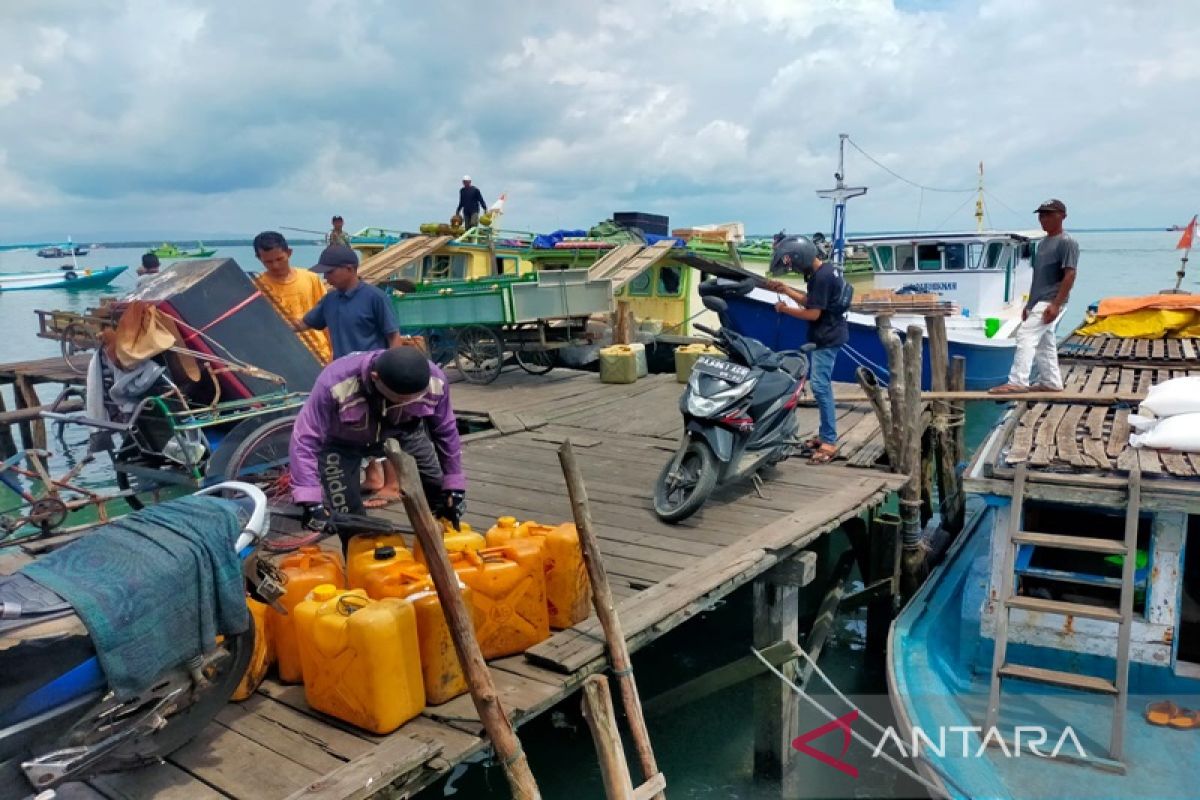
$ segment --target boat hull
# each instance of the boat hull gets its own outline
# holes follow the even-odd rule
[[[0,291],[10,291],[44,289],[92,289],[105,286],[126,270],[128,266],[117,266],[94,270],[83,269],[64,271],[28,273],[11,273],[0,275]],[[66,274],[75,274],[75,278],[67,278]]]
[[[730,321],[737,332],[756,339],[774,350],[794,349],[807,342],[808,322],[777,312],[772,304],[751,296],[728,299]],[[1007,338],[976,342],[967,341],[952,329],[948,333],[949,357],[961,356],[966,359],[966,390],[984,390],[1005,383],[1012,363],[1015,341]],[[861,315],[851,315],[849,342],[839,355],[834,368],[833,381],[856,382],[856,371],[859,366],[868,366],[884,384],[889,381],[886,354],[872,318]],[[930,363],[928,345],[926,340],[922,363],[922,383],[924,389],[930,389]]]

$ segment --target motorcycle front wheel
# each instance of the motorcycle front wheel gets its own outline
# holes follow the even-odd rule
[[[677,469],[671,470],[676,460],[676,455],[665,465],[656,482],[654,497],[654,510],[659,519],[668,523],[677,523],[689,517],[701,508],[716,486],[719,468],[716,457],[705,442],[695,439],[689,439]]]

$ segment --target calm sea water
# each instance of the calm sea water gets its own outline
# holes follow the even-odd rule
[[[648,720],[660,767],[668,777],[671,797],[692,800],[774,800],[782,795],[779,785],[757,784],[751,778],[753,731],[751,687],[744,682],[682,709]],[[1173,249],[1179,234],[1163,232],[1077,234],[1082,250],[1078,280],[1062,330],[1067,332],[1080,320],[1087,304],[1106,295],[1149,293],[1173,284],[1179,256]],[[734,593],[726,602],[673,631],[635,656],[635,670],[645,698],[745,655],[750,647],[751,609],[748,590]],[[520,733],[545,797],[578,800],[603,797],[594,749],[576,697],[525,726]],[[0,294],[0,362],[57,355],[58,343],[37,339],[33,308],[82,310],[96,303],[103,292],[32,291]],[[877,694],[886,693],[881,655],[864,656],[864,621],[853,615],[840,622],[822,660],[823,667],[846,692]],[[819,797],[919,797],[921,789],[880,763],[864,771],[854,783],[832,782],[837,773],[810,759],[799,758],[797,764],[802,790],[790,796]],[[509,796],[499,767],[478,764],[428,790],[425,797]],[[117,292],[132,288],[140,250],[98,250],[80,261],[89,265],[130,264],[132,269],[113,285]],[[44,269],[54,263],[29,252],[0,252],[0,272]],[[969,412],[968,441],[977,444],[998,415],[996,404],[984,404]],[[258,266],[249,247],[220,248],[218,255],[236,258],[243,267]],[[300,246],[293,260],[298,266],[312,264],[320,249]],[[1186,279],[1185,288],[1200,292],[1200,267]],[[809,715],[801,727],[810,728],[825,720]],[[82,436],[68,435],[68,444],[78,447]],[[809,598],[808,610],[811,614],[820,598]]]

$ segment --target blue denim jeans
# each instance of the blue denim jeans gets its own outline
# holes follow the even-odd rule
[[[837,441],[836,421],[837,415],[832,386],[832,373],[840,347],[816,348],[808,354],[810,365],[809,380],[813,396],[817,404],[820,420],[818,436],[823,444],[835,445]]]

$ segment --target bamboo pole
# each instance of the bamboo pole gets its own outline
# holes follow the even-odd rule
[[[610,800],[632,800],[634,793],[632,781],[617,727],[614,709],[606,677],[602,675],[592,675],[584,681],[582,706],[584,717],[590,729],[597,753],[606,797]]]
[[[570,442],[568,438],[559,448],[558,453],[566,484],[592,590],[593,604],[604,632],[614,675],[618,679],[624,708],[634,741],[643,778],[647,782],[659,773],[649,737],[627,646],[595,534],[585,485]],[[660,792],[654,796],[661,800],[666,796]]]
[[[904,548],[903,567],[905,595],[910,594],[915,587],[914,578],[919,572],[924,559],[920,549],[921,454],[922,428],[921,424],[922,406],[921,392],[923,329],[916,325],[909,325],[903,348],[903,366],[905,433],[905,467],[908,474],[908,480],[901,490],[902,539]]]
[[[461,596],[458,579],[449,561],[442,538],[441,529],[429,508],[419,481],[416,465],[412,457],[402,452],[397,443],[390,439],[385,442],[385,453],[400,479],[405,509],[426,557],[426,563],[442,606],[458,658],[466,675],[473,703],[507,778],[513,797],[517,800],[540,800],[540,793],[519,740],[502,706],[491,676],[476,639],[471,615]]]

